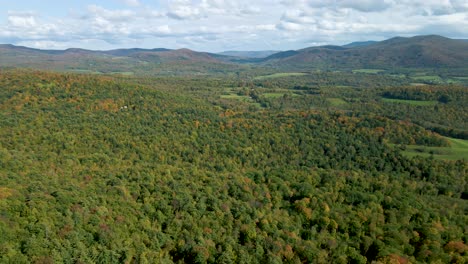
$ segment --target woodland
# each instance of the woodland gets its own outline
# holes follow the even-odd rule
[[[466,263],[468,259],[468,134],[468,93],[466,79],[450,76],[440,69],[438,79],[420,78],[420,72],[322,71],[283,73],[254,69],[224,75],[134,76],[119,74],[85,74],[4,68],[0,72],[0,263]]]

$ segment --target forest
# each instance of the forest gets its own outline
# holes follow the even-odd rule
[[[0,263],[466,263],[468,259],[468,94],[466,79],[450,76],[442,69],[436,81],[422,78],[420,72],[318,71],[295,73],[281,73],[261,69],[222,75],[138,76],[111,74],[85,74],[2,68],[0,72]]]

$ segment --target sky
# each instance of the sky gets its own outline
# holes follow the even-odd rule
[[[289,0],[104,0],[98,1],[94,0],[0,0],[0,43],[11,44],[43,49],[82,48],[96,50],[106,50],[120,48],[187,48],[199,51],[217,52],[229,50],[288,50],[328,44],[341,45],[356,41],[382,40],[397,36],[407,36],[437,34],[453,38],[468,38],[468,0]]]

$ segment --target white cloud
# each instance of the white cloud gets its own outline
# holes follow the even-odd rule
[[[385,10],[391,7],[392,2],[394,1],[384,0],[379,1],[371,0],[340,0],[342,1],[337,1],[339,6],[345,8],[350,8],[363,12],[377,12]]]
[[[123,2],[127,5],[132,7],[136,7],[141,6],[141,4],[139,0],[123,0]]]
[[[226,48],[251,49],[297,49],[316,43],[344,44],[351,41],[372,39],[379,40],[399,35],[440,34],[458,38],[468,38],[468,0],[325,0],[321,1],[303,0],[258,0],[254,1],[242,0],[235,1],[219,0],[182,0],[160,1],[157,7],[149,5],[151,1],[119,0],[126,8],[118,9],[93,5],[84,8],[75,15],[60,17],[24,11],[8,12],[0,24],[0,42],[17,44],[21,43],[41,48],[82,47],[91,47],[96,44],[95,50],[105,47],[119,48],[123,45],[135,45],[149,48],[179,46],[185,44],[191,49],[218,51]]]
[[[179,5],[171,10],[172,11],[168,12],[168,16],[172,18],[181,20],[190,19],[196,19],[200,18],[204,16],[198,8],[192,8],[188,6]]]
[[[91,5],[89,6],[88,7],[89,14],[88,16],[105,20],[115,22],[119,22],[128,21],[134,19],[136,15],[136,13],[132,11],[128,10],[108,10],[96,5]],[[84,18],[87,19],[86,15]]]
[[[25,28],[29,28],[37,26],[35,15],[33,12],[8,12],[8,16],[7,21],[8,19],[8,24],[13,27]]]
[[[298,31],[303,29],[303,26],[301,24],[293,23],[294,22],[281,21],[277,26],[278,29],[288,31]]]
[[[272,24],[263,24],[255,26],[256,29],[259,30],[268,31],[272,31],[276,29],[276,25]]]
[[[171,1],[167,15],[171,18],[179,20],[194,19],[198,19],[204,16],[201,11],[199,3],[198,5],[196,5],[192,4],[192,1],[188,0],[174,0],[172,1]]]
[[[258,6],[254,5],[250,2],[245,0],[239,1],[213,0],[203,0],[199,1],[189,0],[175,0],[170,2],[168,16],[174,19],[183,20],[195,20],[204,18],[220,16],[236,17],[243,16],[241,17],[258,15],[263,11],[268,11],[268,6],[264,6],[263,9]]]
[[[65,49],[68,47],[66,43],[62,42],[45,40],[40,40],[36,41],[22,41],[18,43],[18,45],[23,46],[25,46],[40,49]]]

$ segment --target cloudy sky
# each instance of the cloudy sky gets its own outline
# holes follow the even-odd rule
[[[381,40],[395,36],[409,36],[427,34],[438,34],[454,38],[468,38],[468,0],[212,0],[20,0],[0,0],[0,43],[6,43],[44,49],[61,49],[75,47],[90,49],[106,49],[138,47],[143,48],[189,48],[194,50],[215,52],[227,50],[278,50],[297,49],[315,45],[332,44],[344,44],[355,41],[372,40]]]

